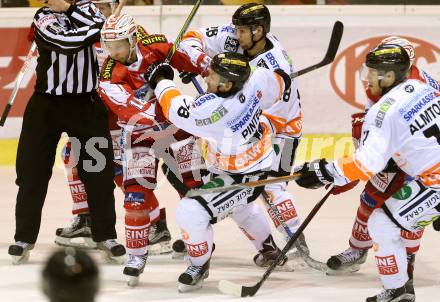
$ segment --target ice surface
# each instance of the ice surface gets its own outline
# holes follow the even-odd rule
[[[123,266],[103,264],[98,252],[91,253],[100,264],[102,287],[97,302],[165,301],[170,302],[202,301],[233,301],[245,299],[225,296],[217,290],[217,284],[222,278],[245,285],[254,285],[265,271],[256,267],[252,261],[255,251],[252,246],[232,221],[228,219],[214,226],[216,247],[211,264],[210,276],[206,281],[202,290],[192,293],[178,294],[176,282],[178,277],[186,268],[186,263],[180,260],[173,260],[168,256],[150,257],[145,271],[137,288],[128,288],[122,273]],[[70,223],[71,200],[62,170],[55,167],[45,204],[39,238],[36,247],[32,252],[29,264],[17,266],[13,266],[7,253],[8,244],[12,243],[15,223],[14,216],[15,199],[17,188],[14,183],[16,171],[11,167],[2,167],[0,174],[0,302],[34,302],[47,301],[39,289],[40,273],[45,260],[57,246],[53,243],[55,229]],[[323,302],[332,301],[345,302],[364,301],[367,296],[378,294],[381,288],[371,252],[367,261],[358,273],[347,276],[326,276],[320,272],[309,269],[304,269],[291,272],[276,272],[271,275],[255,297],[246,299],[256,301]],[[355,189],[340,196],[331,196],[305,232],[312,256],[322,261],[346,248],[361,190],[361,184]],[[415,282],[417,301],[430,302],[439,301],[440,281],[440,233],[434,231],[431,226],[426,230],[421,249],[416,260]],[[162,206],[167,208],[168,224],[174,239],[179,235],[174,219],[178,196],[168,184],[162,183],[157,191],[158,198]],[[323,194],[323,190],[303,190],[292,184],[288,187],[296,199],[301,217],[304,217]],[[118,216],[117,227],[120,242],[124,242],[123,223],[122,193],[116,192],[116,204]],[[277,241],[281,244],[281,236],[276,234]]]

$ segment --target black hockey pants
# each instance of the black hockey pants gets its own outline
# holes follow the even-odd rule
[[[23,123],[18,146],[16,165],[17,178],[16,183],[19,187],[16,206],[16,227],[15,240],[30,243],[35,243],[39,232],[42,210],[51,176],[55,158],[57,145],[62,133],[66,132],[70,138],[78,138],[81,147],[77,165],[80,178],[84,184],[88,197],[89,206],[92,219],[92,236],[95,241],[101,241],[116,238],[115,223],[116,222],[113,178],[114,173],[112,145],[108,125],[108,112],[96,93],[76,95],[53,96],[35,92],[30,99],[24,114]],[[105,141],[100,146],[96,140]]]

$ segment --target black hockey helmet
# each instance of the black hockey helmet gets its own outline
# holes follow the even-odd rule
[[[408,72],[411,66],[411,62],[407,52],[402,46],[395,44],[381,44],[373,49],[367,54],[365,63],[367,67],[375,69],[379,71],[385,73],[389,71],[394,71],[396,80],[394,86],[399,83],[405,80],[407,77]]]
[[[210,66],[212,70],[221,76],[229,81],[234,83],[234,91],[241,89],[249,77],[251,72],[251,69],[247,58],[243,54],[228,52],[226,53],[221,53],[214,56]]]
[[[268,9],[265,5],[256,3],[248,3],[241,6],[237,9],[233,15],[232,19],[232,23],[236,26],[256,26],[261,25],[266,33],[270,32],[270,28],[271,20],[270,13]]]
[[[43,292],[47,295],[51,302],[93,302],[96,294],[99,288],[99,277],[98,269],[92,258],[86,252],[72,248],[68,248],[55,252],[48,260],[41,275],[43,278],[42,282]]]

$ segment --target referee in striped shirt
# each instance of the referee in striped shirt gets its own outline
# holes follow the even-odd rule
[[[36,71],[37,75],[35,90],[28,103],[23,118],[23,123],[18,146],[16,165],[17,178],[16,183],[19,187],[16,206],[16,224],[15,243],[9,247],[9,252],[15,263],[26,260],[30,250],[34,247],[39,232],[42,209],[53,167],[57,145],[62,133],[66,132],[70,138],[75,153],[78,157],[77,166],[80,178],[83,182],[89,199],[89,205],[92,218],[92,237],[100,249],[112,249],[113,256],[125,253],[124,247],[113,240],[116,236],[115,225],[115,208],[113,176],[113,153],[107,117],[107,110],[95,91],[98,83],[98,66],[93,44],[99,40],[101,27],[106,19],[90,1],[70,2],[63,0],[49,0],[44,2],[45,6],[36,12],[33,23],[39,55]]]

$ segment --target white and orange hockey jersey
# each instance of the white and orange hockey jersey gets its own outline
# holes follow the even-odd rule
[[[414,65],[412,65],[410,69],[410,72],[408,76],[408,79],[412,79],[419,80],[430,85],[430,86],[439,91],[440,91],[440,83],[425,71],[420,69]],[[367,98],[365,103],[365,107],[367,110],[373,105],[378,102],[381,97],[372,95],[372,94],[369,87],[367,87],[366,90]]]
[[[335,184],[340,185],[358,179],[367,180],[373,175],[383,170],[391,157],[399,167],[410,176],[418,178],[427,186],[440,187],[440,94],[435,83],[427,77],[426,81],[411,79],[404,82],[395,87],[370,108],[365,118],[359,147],[352,157],[344,157],[326,166],[335,177]]]
[[[198,49],[211,57],[223,52],[233,52],[244,53],[236,36],[236,30],[234,24],[225,24],[220,26],[200,29],[186,33],[179,47],[186,51],[195,63],[200,56],[195,53],[192,49]],[[296,83],[293,79],[292,81],[291,88],[282,95],[283,102],[278,102],[271,107],[266,109],[263,113],[273,124],[277,129],[278,136],[283,137],[300,137],[302,132],[302,117],[299,99],[299,94]],[[249,63],[252,68],[263,67],[273,71],[279,68],[288,74],[294,73],[294,69],[292,65],[292,61],[283,47],[278,40],[271,32],[266,35],[268,42],[265,51],[252,58]]]
[[[266,117],[262,116],[261,112],[279,102],[284,90],[284,81],[278,74],[263,68],[257,68],[245,84],[242,90],[234,95],[226,98],[220,97],[212,93],[201,96],[195,99],[190,96],[182,95],[171,80],[161,80],[154,91],[160,103],[165,117],[178,127],[194,135],[202,138],[204,142],[202,149],[208,169],[215,173],[227,172],[232,173],[248,173],[261,170],[271,166],[276,156],[275,152],[272,146],[272,137],[276,130]]]

